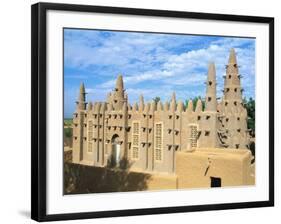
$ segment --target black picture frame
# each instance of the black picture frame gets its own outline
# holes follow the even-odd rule
[[[274,206],[274,18],[234,15],[172,11],[130,8],[108,7],[83,5],[44,3],[32,4],[32,13],[31,22],[32,28],[31,33],[32,39],[31,56],[32,62],[31,66],[32,88],[31,93],[32,99],[31,112],[31,119],[32,135],[31,144],[32,149],[31,162],[31,173],[32,177],[31,184],[31,218],[38,221],[47,221],[109,217],[153,214],[216,210],[246,208],[263,207]],[[46,104],[47,100],[46,83],[46,15],[48,10],[57,10],[81,12],[95,12],[116,14],[165,17],[183,18],[200,19],[222,21],[249,22],[268,24],[269,26],[269,115],[269,200],[264,201],[203,205],[189,206],[165,207],[143,209],[121,210],[62,214],[54,214],[50,215],[46,214],[46,131],[47,123]]]

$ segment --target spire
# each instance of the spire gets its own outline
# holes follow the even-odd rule
[[[195,112],[201,112],[202,110],[202,103],[201,99],[198,99],[196,107]]]
[[[236,55],[234,48],[231,48],[229,57],[228,64],[233,64],[231,65],[236,64],[237,64]]]
[[[175,111],[176,109],[176,96],[175,92],[173,92],[171,100],[171,104],[170,109],[171,111]]]
[[[187,110],[189,112],[193,112],[193,103],[191,99],[188,101]]]
[[[116,82],[116,86],[114,90],[111,95],[111,100],[115,111],[116,110],[122,110],[123,104],[127,99],[124,93],[125,92],[124,90],[123,79],[122,75],[119,75],[117,78]]]
[[[172,100],[171,98],[172,102],[176,102],[176,95],[174,91],[172,94]]]
[[[144,99],[142,93],[139,98],[139,108],[141,111],[144,110]]]
[[[228,63],[226,67],[226,75],[225,75],[223,95],[221,103],[221,108],[219,108],[220,113],[226,117],[220,121],[221,125],[223,131],[229,133],[224,141],[227,145],[228,148],[245,148],[247,144],[245,143],[249,142],[249,136],[247,132],[247,119],[244,119],[248,116],[242,117],[241,110],[245,109],[242,104],[242,98],[241,77],[239,74],[239,67],[237,61],[235,50],[231,48],[229,56]],[[236,137],[239,135],[239,138]]]
[[[206,85],[206,109],[204,110],[209,111],[216,111],[217,106],[216,93],[216,72],[215,65],[213,62],[209,64],[208,71],[208,75]]]
[[[80,87],[78,100],[77,103],[77,109],[80,110],[85,110],[86,108],[86,95],[84,83],[81,83]]]
[[[227,100],[231,100],[240,102],[242,101],[241,86],[240,79],[237,62],[235,50],[232,48],[230,51],[229,59],[228,64],[226,67],[226,72],[224,84],[224,91],[223,89],[224,95],[224,99]]]
[[[156,104],[154,100],[150,103],[150,113],[153,113],[156,109]]]
[[[208,81],[216,81],[216,71],[215,64],[214,62],[210,62],[208,68]]]
[[[84,83],[81,83],[80,87],[79,96],[79,101],[84,102],[85,102],[85,93],[86,95]]]
[[[123,91],[124,87],[123,82],[123,78],[121,74],[119,75],[118,76],[116,83],[116,91]]]
[[[161,102],[162,101],[158,101],[157,106],[157,111],[162,111],[163,110],[163,106]]]
[[[182,101],[179,101],[177,107],[177,111],[182,112],[184,111],[184,105]]]

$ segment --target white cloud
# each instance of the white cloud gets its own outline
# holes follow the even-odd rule
[[[205,89],[203,84],[206,78],[208,63],[213,61],[216,65],[218,87],[217,88],[218,97],[222,94],[223,81],[222,77],[225,73],[225,66],[227,63],[230,49],[234,47],[236,51],[238,63],[240,66],[240,73],[244,76],[242,80],[242,84],[245,89],[244,94],[253,96],[254,92],[255,64],[255,54],[253,41],[248,39],[238,38],[221,38],[217,40],[205,41],[208,37],[190,36],[157,35],[153,35],[138,33],[120,33],[106,37],[102,37],[93,32],[76,39],[66,39],[65,48],[65,64],[71,68],[88,69],[92,69],[91,66],[101,66],[102,75],[107,77],[106,81],[90,87],[93,89],[88,89],[90,99],[105,100],[107,94],[115,86],[116,78],[119,72],[123,74],[125,87],[131,102],[138,100],[139,95],[142,93],[147,100],[156,96],[159,96],[164,99],[169,99],[172,91],[176,91],[178,97],[183,99],[205,94]],[[81,72],[81,79],[86,79],[90,80],[95,77],[97,70],[94,69],[85,78]],[[79,79],[79,75],[69,75],[68,78]]]
[[[225,72],[225,64],[227,64],[230,47],[239,45],[236,39],[234,39],[233,44],[229,39],[226,43],[219,45],[212,44],[207,48],[197,50],[193,50],[179,54],[172,54],[168,56],[165,63],[158,67],[158,70],[153,70],[140,73],[135,73],[129,76],[125,76],[124,81],[126,86],[131,86],[140,82],[158,80],[164,83],[169,83],[175,85],[202,85],[206,78],[206,75],[209,62],[214,61],[216,65],[218,86],[222,88],[222,77]],[[248,83],[244,86],[253,82],[249,82],[253,78],[255,70],[254,53],[252,50],[240,48],[235,48],[238,56],[238,63],[243,66],[240,68],[241,72],[245,74],[243,81]],[[106,87],[113,87],[115,83],[115,79],[106,82],[101,86]]]

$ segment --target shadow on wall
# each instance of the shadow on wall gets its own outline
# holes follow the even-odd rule
[[[67,162],[64,163],[64,194],[71,194],[94,193],[121,192],[132,191],[140,191],[147,190],[148,186],[147,184],[152,175],[148,174],[132,172],[129,172],[130,165],[126,159],[120,161],[120,167],[111,167],[113,165],[111,162],[109,167],[95,167],[76,164],[71,163]]]

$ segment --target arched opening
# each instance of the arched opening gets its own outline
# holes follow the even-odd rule
[[[114,167],[119,166],[120,159],[121,155],[121,147],[119,137],[116,133],[115,136],[114,134],[111,140],[111,154],[109,163],[110,167]]]

